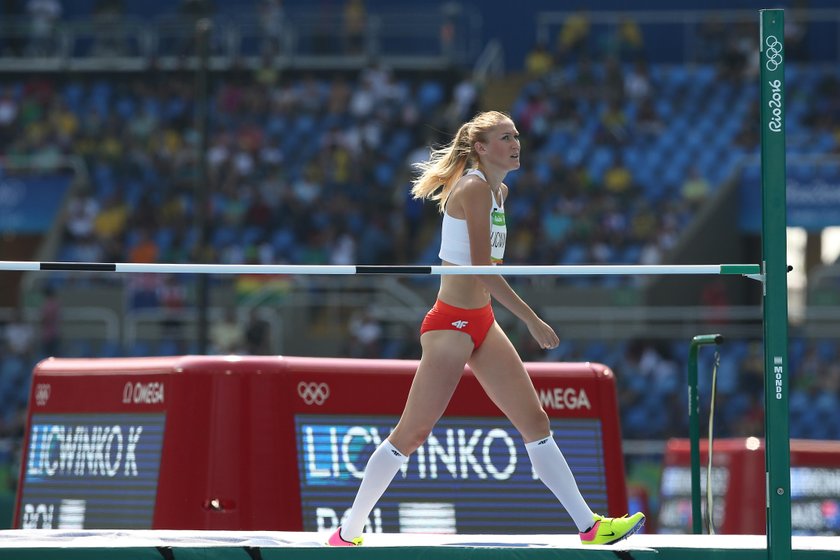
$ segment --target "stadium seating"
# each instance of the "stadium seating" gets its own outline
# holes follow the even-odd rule
[[[542,212],[530,262],[572,264],[592,262],[597,233],[611,227],[622,243],[604,242],[599,262],[638,263],[645,245],[658,243],[668,222],[687,223],[694,212],[684,201],[680,188],[693,169],[706,179],[712,192],[732,176],[743,154],[757,153],[757,144],[740,142],[739,133],[748,124],[759,93],[754,85],[719,80],[712,66],[689,67],[653,64],[650,71],[654,108],[662,127],[656,135],[644,134],[639,122],[640,102],[624,98],[619,108],[625,119],[626,137],[611,137],[601,121],[608,108],[604,99],[580,100],[574,111],[579,120],[574,126],[552,117],[560,111],[550,96],[552,84],[537,80],[526,85],[510,110],[516,122],[525,121],[535,92],[548,92],[546,114],[523,135],[527,165],[534,170],[536,186],[518,194],[511,215]],[[385,246],[375,247],[368,258],[393,253],[392,241],[376,234],[376,216],[399,216],[403,209],[394,202],[393,189],[407,189],[406,156],[425,141],[420,123],[439,123],[449,98],[444,83],[429,79],[397,81],[399,105],[385,100],[369,115],[333,114],[323,110],[334,80],[320,77],[312,91],[306,77],[282,90],[295,100],[284,108],[274,108],[268,118],[240,101],[261,94],[258,85],[243,85],[236,92],[218,83],[213,88],[212,148],[227,153],[215,171],[240,174],[237,189],[224,186],[224,177],[215,177],[210,238],[221,263],[246,255],[262,244],[269,245],[276,260],[299,263],[328,256],[332,239],[308,234],[339,225],[361,239],[376,239]],[[184,185],[191,147],[184,123],[192,113],[192,103],[175,84],[156,94],[103,78],[88,82],[72,78],[56,89],[52,102],[65,107],[82,124],[69,146],[79,146],[91,172],[92,196],[100,202],[116,195],[129,207],[128,227],[120,239],[126,259],[146,228],[160,254],[177,249],[188,255],[198,245],[194,232],[177,238],[178,218],[196,207],[195,193]],[[629,342],[589,344],[572,340],[550,357],[560,360],[578,357],[606,363],[616,370],[621,390],[624,438],[658,438],[685,433],[685,347],[679,346],[659,358],[666,361],[666,373],[644,372],[627,357]],[[824,71],[803,66],[795,69],[797,79],[789,95],[788,130],[792,151],[837,150],[837,138],[809,127],[806,117]],[[791,396],[792,436],[840,439],[837,395],[794,384]],[[738,340],[722,349],[717,390],[728,405],[722,413],[719,435],[735,434],[754,397],[739,388],[739,361],[746,355],[748,342]],[[25,402],[26,379],[36,357],[25,359],[0,356],[0,407],[7,414]],[[153,345],[139,342],[128,348],[82,341],[66,349],[67,355],[129,355],[172,354],[180,350],[171,344]],[[837,359],[836,341],[791,340],[790,371],[796,376],[810,349],[823,369]],[[634,182],[628,193],[619,193],[621,204],[609,204],[604,178],[616,162],[624,162]],[[251,224],[245,218],[262,188],[283,201],[272,200],[272,218],[265,227]],[[411,262],[433,262],[439,240],[431,234],[424,244],[403,247]],[[65,237],[54,258],[85,261],[88,241]],[[654,227],[638,234],[630,228],[644,207],[640,199],[656,209]],[[546,202],[565,197],[581,213],[558,220]],[[134,309],[160,305],[156,293],[136,291],[130,303]],[[141,214],[146,203],[156,206],[173,200],[173,217]],[[348,205],[311,204],[320,193],[342,193]],[[105,149],[108,139],[130,140],[116,157]],[[624,280],[575,278],[572,282],[619,286]],[[558,164],[565,178],[576,172],[583,180],[573,188],[558,178]],[[398,107],[412,106],[420,117],[415,121],[404,121]],[[300,110],[310,99],[301,98],[302,91],[316,92],[315,111]],[[10,88],[22,104],[26,83],[21,80]],[[48,110],[27,126],[50,126]],[[136,157],[129,149],[155,149],[155,157]],[[708,375],[701,375],[701,395],[709,396]],[[511,187],[522,183],[524,170],[510,176]],[[145,133],[136,127],[145,116],[151,120]],[[341,132],[340,148],[330,145],[334,132]],[[701,371],[711,372],[709,357],[702,358]],[[326,176],[326,170],[344,169],[343,176]],[[803,178],[809,169],[798,166],[794,178]],[[573,63],[561,71],[574,79]],[[350,95],[358,94],[362,84],[353,83]],[[283,166],[278,165],[272,150],[279,150]],[[104,123],[93,129],[92,114]],[[387,355],[396,355],[393,345],[385,345]]]

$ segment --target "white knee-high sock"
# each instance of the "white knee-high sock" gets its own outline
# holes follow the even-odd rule
[[[593,513],[581,495],[574,477],[563,455],[552,436],[525,444],[526,449],[536,473],[542,482],[547,486],[563,505],[571,516],[579,531],[583,532],[591,528],[593,524]]]
[[[368,516],[399,470],[408,459],[386,439],[377,448],[372,454],[365,468],[364,475],[350,512],[341,527],[341,535],[343,539],[350,540],[361,535],[364,529]]]

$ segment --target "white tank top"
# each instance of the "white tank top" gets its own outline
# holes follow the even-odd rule
[[[442,223],[441,246],[439,253],[439,259],[458,265],[471,265],[471,260],[469,238],[466,220],[452,217],[444,210]],[[490,191],[491,200],[490,227],[489,238],[491,250],[491,261],[495,264],[500,264],[503,260],[506,240],[506,225],[503,201],[500,205]],[[486,181],[484,174],[479,169],[472,169],[465,175],[476,175]]]

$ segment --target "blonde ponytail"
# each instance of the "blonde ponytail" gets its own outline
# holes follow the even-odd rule
[[[509,115],[496,111],[489,111],[478,114],[470,121],[462,125],[451,142],[441,148],[433,149],[429,161],[413,164],[421,172],[412,182],[411,194],[414,198],[438,201],[439,212],[443,212],[447,199],[455,183],[462,177],[468,166],[475,165],[478,160],[474,146],[477,141],[486,141],[486,133],[505,119],[510,119]]]

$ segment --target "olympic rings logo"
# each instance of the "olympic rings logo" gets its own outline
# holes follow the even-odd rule
[[[37,406],[44,406],[46,405],[51,393],[51,388],[50,384],[40,383],[36,385],[35,392],[35,398]]]
[[[765,42],[767,47],[766,52],[767,56],[766,67],[768,71],[775,71],[782,64],[783,60],[782,52],[783,50],[783,44],[773,35],[771,35],[766,38]]]
[[[306,405],[313,405],[314,404],[320,406],[329,398],[330,394],[329,386],[325,383],[307,382],[301,381],[297,387],[298,394]]]

